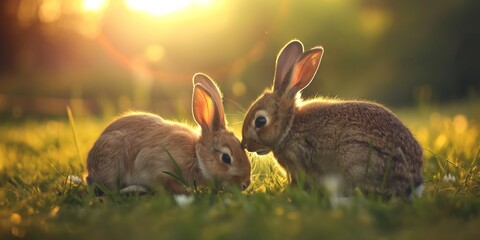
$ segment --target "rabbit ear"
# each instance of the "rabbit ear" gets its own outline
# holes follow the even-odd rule
[[[212,93],[205,87],[200,82],[194,85],[192,101],[192,108],[193,114],[195,121],[202,127],[202,132],[207,133],[211,133],[220,129],[225,128],[225,123],[224,114],[220,114],[219,107],[223,110],[223,106],[217,101]]]
[[[226,126],[226,122],[224,116],[225,115],[224,108],[222,102],[222,94],[219,88],[213,80],[207,75],[203,73],[196,73],[193,77],[193,84],[196,85],[196,84],[200,84],[209,91],[213,99],[217,109],[220,117],[219,122],[220,120],[220,125],[224,127]]]
[[[292,40],[284,46],[277,57],[276,61],[274,81],[274,90],[280,90],[290,69],[291,69],[295,62],[300,56],[304,51],[303,45],[300,41],[296,40]]]
[[[214,81],[207,75],[203,73],[196,73],[193,77],[193,85],[196,85],[197,83],[201,84],[206,88],[214,95],[220,99],[221,99],[222,95],[218,87]]]
[[[324,51],[322,47],[315,47],[303,53],[293,66],[285,83],[286,87],[284,91],[288,94],[289,97],[293,97],[299,92],[309,85],[313,79],[319,67]]]

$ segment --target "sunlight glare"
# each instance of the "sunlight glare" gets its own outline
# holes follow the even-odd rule
[[[159,0],[155,1],[147,0],[125,0],[126,5],[132,10],[146,13],[150,14],[154,16],[160,16],[168,14],[186,7],[193,2],[190,0]]]
[[[194,2],[199,5],[204,6],[211,4],[211,1],[213,0],[195,0]]]
[[[109,0],[83,0],[83,8],[85,11],[98,12],[103,11],[101,10],[105,9],[109,2]]]

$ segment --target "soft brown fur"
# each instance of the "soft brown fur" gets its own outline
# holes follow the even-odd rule
[[[206,75],[198,74],[194,77],[194,92],[193,111],[196,120],[203,130],[199,132],[184,124],[166,120],[156,115],[142,112],[129,113],[113,121],[103,132],[90,150],[87,161],[87,168],[89,173],[87,180],[90,185],[100,184],[110,190],[119,189],[124,189],[130,186],[138,186],[145,189],[155,190],[159,188],[163,188],[174,193],[185,193],[186,189],[174,178],[164,172],[177,174],[169,153],[179,166],[187,183],[191,185],[204,186],[214,181],[218,181],[223,184],[232,183],[244,189],[250,184],[250,176],[251,166],[244,150],[240,147],[240,143],[233,133],[226,129],[220,92],[213,81],[209,86],[205,86],[207,81],[211,81]],[[228,153],[233,161],[229,164],[222,161],[221,157],[223,153]]]
[[[304,172],[311,182],[319,182],[327,175],[340,175],[345,192],[351,192],[355,186],[367,193],[373,193],[385,196],[399,195],[406,196],[423,183],[422,172],[422,149],[406,126],[389,110],[378,104],[362,101],[348,101],[317,99],[302,101],[297,94],[310,83],[316,72],[324,50],[318,47],[303,53],[303,47],[299,41],[291,41],[280,53],[277,62],[274,86],[253,103],[246,115],[242,133],[243,137],[242,143],[247,150],[264,154],[271,150],[278,161],[291,175],[294,181]],[[260,115],[266,117],[269,121],[264,127],[255,127],[255,119]]]

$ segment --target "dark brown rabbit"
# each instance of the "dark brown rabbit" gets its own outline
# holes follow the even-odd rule
[[[184,124],[177,122],[166,120],[157,115],[146,113],[129,113],[113,121],[102,133],[88,154],[87,164],[88,174],[87,181],[89,185],[100,184],[110,190],[118,189],[122,192],[141,192],[163,188],[174,193],[186,193],[186,189],[172,176],[166,173],[178,174],[172,159],[176,161],[182,172],[186,182],[191,185],[204,186],[215,181],[225,184],[233,183],[243,190],[249,186],[251,166],[245,150],[241,148],[240,142],[233,133],[227,130],[220,90],[210,78],[203,74],[196,74],[193,79],[194,83],[192,106],[193,115],[197,123],[201,128],[200,132]]]
[[[263,154],[272,151],[279,164],[288,171],[294,182],[303,172],[312,183],[320,183],[325,176],[335,175],[340,178],[345,191],[348,193],[357,187],[366,193],[372,193],[384,196],[406,196],[412,194],[420,195],[423,181],[422,172],[422,151],[421,147],[406,126],[389,110],[379,104],[363,101],[350,101],[332,100],[317,98],[305,101],[300,98],[300,92],[309,85],[315,75],[320,64],[323,53],[323,47],[316,47],[304,52],[302,43],[294,39],[282,49],[277,57],[275,75],[272,88],[268,90],[252,104],[245,118],[242,133],[243,137],[242,144],[248,151]]]

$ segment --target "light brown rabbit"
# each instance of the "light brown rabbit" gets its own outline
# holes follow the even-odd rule
[[[422,149],[406,126],[390,111],[379,104],[362,101],[347,101],[322,99],[318,98],[304,101],[300,97],[300,92],[310,84],[320,64],[323,53],[323,47],[316,47],[304,52],[302,43],[294,39],[282,49],[277,57],[275,75],[272,89],[268,90],[252,104],[246,115],[242,131],[242,146],[249,151],[264,154],[272,151],[279,164],[284,167],[291,176],[293,183],[303,172],[312,183],[320,183],[325,176],[334,175],[338,176],[347,194],[357,187],[365,193],[371,193],[383,196],[405,196],[413,194],[420,195],[423,181],[422,172]]]
[[[129,113],[113,121],[102,133],[88,154],[87,164],[88,174],[87,181],[89,185],[100,184],[110,190],[118,189],[122,192],[143,192],[163,188],[173,193],[186,193],[186,189],[172,176],[166,173],[177,174],[172,158],[176,161],[183,174],[185,181],[191,185],[204,186],[216,181],[224,185],[232,183],[238,186],[243,190],[249,186],[250,182],[251,165],[245,151],[234,134],[226,129],[226,122],[221,97],[221,93],[215,83],[206,75],[198,73],[193,78],[193,94],[192,107],[194,119],[201,128],[201,132],[197,131],[186,125],[164,119],[157,115],[146,113]],[[102,194],[97,187],[96,193]]]

